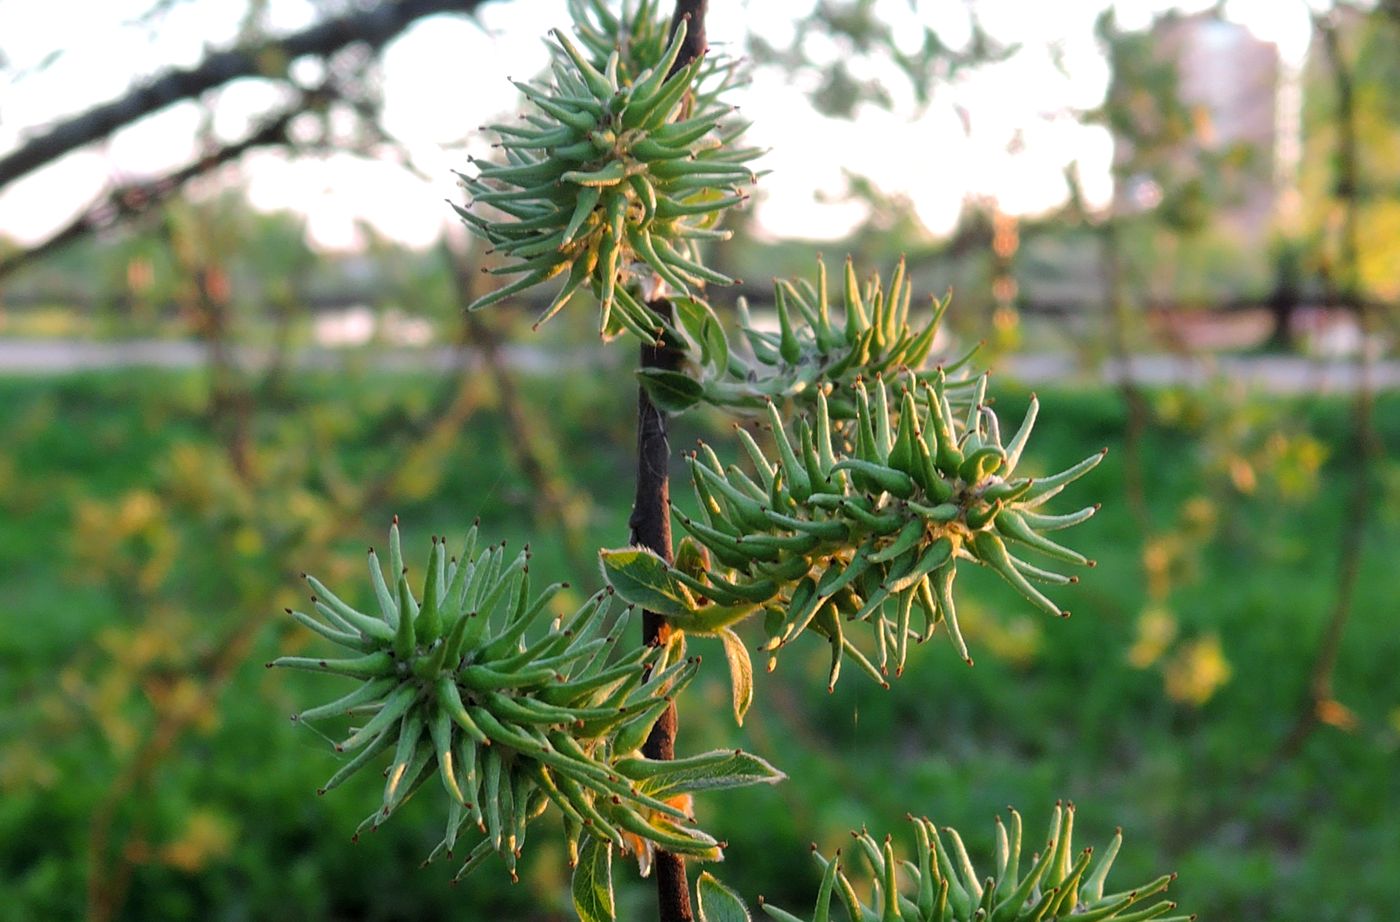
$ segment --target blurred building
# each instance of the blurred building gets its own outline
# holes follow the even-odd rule
[[[1214,211],[1210,219],[1247,247],[1266,243],[1279,195],[1274,167],[1279,134],[1278,92],[1281,62],[1275,44],[1258,39],[1245,27],[1207,12],[1192,15],[1170,14],[1158,20],[1148,35],[1147,49],[1160,63],[1175,67],[1175,95],[1189,124],[1187,132],[1175,143],[1176,151],[1165,151],[1174,175],[1185,185],[1204,175],[1205,157],[1215,158],[1220,185],[1207,193]],[[1155,177],[1129,175],[1120,192],[1121,202],[1131,210],[1153,208],[1171,191],[1162,189]],[[1121,144],[1116,156],[1120,164],[1134,153]]]

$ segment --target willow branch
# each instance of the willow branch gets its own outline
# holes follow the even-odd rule
[[[113,190],[63,228],[38,244],[0,259],[0,279],[85,237],[146,213],[169,200],[195,178],[206,174],[256,148],[288,144],[287,130],[292,119],[306,109],[306,103],[288,109],[266,121],[252,133],[239,141],[221,147],[165,176],[151,180],[123,185]]]
[[[1332,722],[1346,713],[1334,699],[1333,680],[1346,625],[1352,610],[1363,557],[1365,532],[1374,503],[1371,488],[1373,459],[1380,453],[1373,418],[1374,394],[1370,363],[1371,314],[1360,292],[1360,161],[1358,151],[1357,117],[1353,76],[1345,61],[1337,28],[1331,19],[1320,15],[1313,22],[1322,43],[1336,98],[1336,139],[1334,195],[1341,210],[1338,270],[1341,281],[1340,302],[1356,319],[1362,336],[1357,355],[1359,374],[1352,410],[1351,485],[1340,542],[1336,597],[1321,636],[1298,716],[1272,762],[1276,763],[1296,755],[1310,734],[1323,722]]]
[[[307,56],[326,58],[349,46],[360,43],[377,50],[418,19],[436,13],[471,13],[485,0],[398,0],[339,16],[293,34],[244,47],[211,53],[194,68],[173,70],[135,88],[118,100],[98,105],[49,129],[0,159],[0,188],[70,152],[102,139],[141,118],[181,101],[196,98],[209,90],[240,78],[267,76],[271,62],[288,62]]]

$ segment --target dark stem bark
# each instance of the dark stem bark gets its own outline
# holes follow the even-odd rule
[[[706,16],[708,0],[677,0],[671,24],[672,34],[683,19],[688,21],[687,36],[681,52],[669,73],[674,74],[707,51],[706,26]]]
[[[637,489],[630,524],[632,543],[650,548],[669,562],[673,560],[669,505],[669,472],[670,448],[665,415],[651,402],[644,389],[638,388],[638,466]],[[693,922],[684,857],[657,849],[654,862],[660,922]],[[675,756],[675,742],[678,726],[676,705],[672,701],[654,726],[643,748],[644,756],[656,760],[672,760]],[[684,353],[665,343],[658,347],[641,346],[640,367],[675,371],[681,367]],[[672,628],[665,616],[646,610],[643,614],[643,643],[659,646],[668,643]],[[673,318],[673,306],[667,299],[658,299],[647,306],[670,322]]]
[[[669,504],[669,477],[670,447],[665,414],[652,403],[644,389],[639,387],[637,443],[638,471],[635,499],[629,523],[632,543],[649,548],[670,562],[673,558]],[[692,922],[693,916],[684,857],[657,849],[654,862],[658,899],[659,922]],[[706,51],[705,14],[708,0],[677,0],[671,27],[673,32],[681,21],[688,20],[686,43],[672,70],[672,74]],[[675,756],[675,741],[678,727],[676,706],[671,703],[653,728],[642,753],[654,760],[672,760]],[[665,341],[657,346],[643,345],[640,350],[640,367],[674,371],[681,367],[685,353]],[[671,627],[665,616],[649,611],[643,612],[643,643],[660,646],[669,640]],[[662,298],[647,302],[650,309],[669,323],[674,321],[674,308],[669,300]]]

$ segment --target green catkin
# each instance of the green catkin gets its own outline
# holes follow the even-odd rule
[[[911,817],[915,832],[915,854],[910,861],[897,862],[889,838],[880,846],[866,833],[853,834],[872,876],[870,902],[864,902],[837,866],[837,860],[817,856],[825,871],[811,916],[799,916],[765,902],[759,904],[766,914],[783,922],[824,922],[829,918],[832,892],[840,893],[851,919],[921,922],[1034,922],[1051,919],[1126,922],[1158,918],[1164,922],[1191,922],[1196,916],[1170,915],[1177,905],[1168,901],[1149,902],[1148,898],[1163,891],[1175,876],[1167,875],[1123,893],[1103,895],[1103,883],[1122,838],[1119,833],[1096,862],[1093,849],[1082,849],[1075,858],[1071,840],[1074,807],[1056,806],[1050,839],[1024,878],[1018,879],[1021,846],[1020,817],[1013,810],[1011,836],[998,819],[993,873],[980,877],[954,829],[943,830],[953,846],[952,856],[943,848],[939,834],[927,820]],[[903,869],[906,883],[902,888],[894,872],[896,864]],[[900,889],[913,895],[906,899]]]
[[[479,309],[569,271],[567,283],[536,323],[546,322],[581,288],[590,287],[600,302],[600,330],[606,337],[625,330],[647,343],[672,331],[639,305],[636,293],[653,274],[684,296],[704,283],[727,284],[733,281],[706,266],[685,243],[686,239],[728,236],[712,227],[726,209],[744,202],[741,186],[755,179],[744,163],[759,151],[735,147],[726,124],[733,109],[717,97],[733,79],[732,68],[706,54],[668,77],[668,68],[684,46],[688,25],[682,21],[670,37],[650,33],[646,42],[629,41],[625,53],[596,56],[599,37],[579,33],[577,42],[557,29],[549,42],[553,83],[514,83],[538,113],[526,118],[536,126],[494,125],[506,164],[476,163],[476,175],[461,177],[473,204],[455,209],[471,232],[510,260],[491,273],[528,273],[521,279],[478,298],[469,309]],[[684,96],[691,100],[683,122],[672,121]],[[505,219],[477,212],[479,205],[491,205],[505,214]],[[627,75],[647,74],[632,84]]]
[[[534,630],[565,584],[554,584],[532,595],[526,575],[526,550],[507,562],[501,545],[448,567],[446,542],[434,538],[421,602],[405,574],[397,524],[391,534],[390,561],[400,567],[396,597],[386,597],[379,619],[355,610],[312,579],[330,614],[312,628],[322,639],[353,650],[350,658],[283,657],[269,664],[361,679],[358,689],[298,715],[297,720],[341,720],[348,711],[371,715],[335,746],[350,755],[320,791],[325,793],[391,751],[382,801],[364,827],[382,824],[419,787],[436,775],[448,801],[448,822],[436,856],[453,850],[467,821],[479,823],[487,836],[462,869],[466,873],[495,851],[512,871],[528,823],[552,802],[566,802],[575,820],[598,832],[625,819],[628,831],[661,845],[719,857],[719,845],[672,807],[618,780],[611,761],[635,753],[651,723],[696,674],[699,660],[679,661],[653,682],[641,682],[642,670],[665,650],[641,647],[633,651],[617,649],[616,640],[629,627],[626,613],[618,617],[607,638],[588,636],[607,619],[611,593],[594,594],[570,616],[550,619],[541,632]],[[765,771],[717,778],[715,786],[778,780],[783,776],[759,760]],[[662,825],[647,819],[656,811],[674,814]],[[374,585],[388,591],[389,582],[378,568]],[[370,623],[383,626],[370,631],[340,629]],[[533,736],[529,727],[550,731],[548,736]],[[556,784],[542,788],[544,773]],[[591,815],[580,806],[598,804]]]
[[[1100,452],[1060,473],[1040,478],[1018,478],[1015,471],[1037,415],[1035,401],[1008,444],[989,404],[989,376],[954,382],[943,369],[925,372],[917,366],[865,382],[852,365],[853,417],[838,417],[825,387],[819,389],[795,418],[780,411],[782,363],[791,361],[795,342],[805,361],[817,359],[821,342],[857,343],[873,331],[876,320],[895,342],[923,335],[907,329],[907,281],[898,270],[890,286],[860,285],[853,264],[847,264],[845,325],[862,328],[854,333],[821,338],[816,323],[833,313],[818,303],[826,286],[820,273],[816,285],[780,285],[782,333],[772,342],[772,361],[755,356],[774,378],[773,396],[756,387],[753,394],[772,434],[770,451],[743,429],[738,439],[754,474],[724,463],[708,443],[689,458],[691,481],[704,513],[701,520],[678,514],[679,525],[712,557],[708,569],[668,577],[685,587],[691,608],[675,614],[690,618],[691,630],[714,619],[708,613],[747,599],[758,605],[781,606],[782,625],[762,648],[772,657],[812,626],[821,607],[831,601],[839,617],[870,621],[868,648],[863,656],[881,682],[892,658],[898,675],[906,661],[913,607],[923,611],[922,641],[944,624],[959,656],[971,663],[957,623],[952,587],[957,567],[971,561],[995,572],[1035,606],[1058,617],[1066,611],[1031,581],[1052,587],[1072,586],[1078,578],[1038,565],[1037,557],[1080,566],[1091,564],[1086,556],[1043,535],[1085,520],[1097,506],[1066,515],[1046,515],[1037,507],[1098,464]],[[838,649],[844,654],[853,637],[843,635]],[[947,302],[934,305],[937,319]]]

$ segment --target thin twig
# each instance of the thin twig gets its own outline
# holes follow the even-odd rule
[[[1124,488],[1129,508],[1134,517],[1140,535],[1145,542],[1154,530],[1146,494],[1142,455],[1142,444],[1148,426],[1149,412],[1147,401],[1135,381],[1131,347],[1129,343],[1129,323],[1128,308],[1122,280],[1122,258],[1119,243],[1118,217],[1114,215],[1107,218],[1099,229],[1102,265],[1108,308],[1110,349],[1118,365],[1118,390],[1125,406],[1126,418],[1124,433]]]
[[[443,235],[440,245],[449,271],[455,280],[460,309],[465,319],[465,331],[486,365],[500,402],[501,416],[507,431],[507,444],[521,473],[529,483],[532,520],[537,528],[562,531],[564,549],[576,574],[589,573],[596,565],[585,545],[584,528],[587,508],[584,501],[561,478],[558,464],[547,447],[551,442],[548,432],[542,436],[517,385],[516,377],[502,353],[500,337],[496,330],[478,314],[465,311],[475,294],[471,289],[473,279],[481,276],[470,269],[466,255],[452,245],[447,235]]]
[[[1269,764],[1269,768],[1296,756],[1311,733],[1328,718],[1328,710],[1338,710],[1333,691],[1333,681],[1345,628],[1351,614],[1363,556],[1365,533],[1373,504],[1371,486],[1374,458],[1380,453],[1373,420],[1374,398],[1370,351],[1371,313],[1360,293],[1360,168],[1353,73],[1347,68],[1336,24],[1328,16],[1315,16],[1313,25],[1322,42],[1336,97],[1335,196],[1342,209],[1338,262],[1341,287],[1339,302],[1353,314],[1360,330],[1361,342],[1357,352],[1358,384],[1352,407],[1351,490],[1343,522],[1335,599],[1321,637],[1300,708],[1292,727]]]

